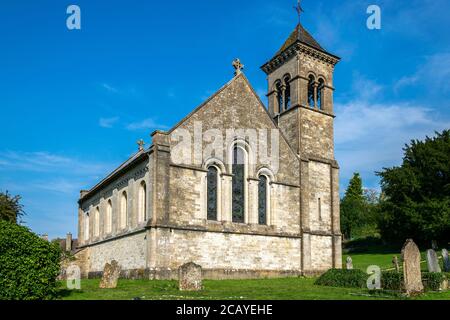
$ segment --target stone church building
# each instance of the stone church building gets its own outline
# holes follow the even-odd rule
[[[319,273],[329,269],[341,267],[341,243],[339,197],[339,167],[334,155],[333,71],[340,58],[329,53],[299,24],[274,56],[261,67],[268,79],[268,109],[261,101],[242,71],[243,65],[237,59],[233,64],[236,74],[229,82],[169,131],[157,131],[152,134],[152,145],[147,149],[140,143],[138,152],[88,191],[80,191],[78,218],[78,256],[84,275],[98,276],[106,263],[116,259],[121,267],[124,277],[159,279],[177,278],[178,267],[190,261],[203,266],[204,277],[214,279],[271,277],[305,275]],[[279,133],[278,139],[267,142],[277,154],[276,161],[266,162],[259,156],[254,143],[240,129],[252,129],[256,132]],[[207,153],[213,139],[206,137],[207,132],[225,136],[225,130],[236,132],[230,139],[216,139],[214,143],[217,152]],[[194,138],[194,144],[185,143],[186,134]],[[180,132],[185,136],[180,148]]]

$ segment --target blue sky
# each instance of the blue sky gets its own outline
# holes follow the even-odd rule
[[[48,233],[50,237],[63,236],[69,231],[76,233],[77,198],[80,189],[88,188],[137,150],[135,141],[142,138],[149,143],[152,130],[169,128],[233,77],[231,61],[238,56],[245,65],[245,73],[261,97],[266,91],[265,74],[258,68],[275,53],[296,25],[295,0],[236,0],[154,2],[137,0],[117,1],[31,1],[18,0],[0,3],[0,105],[2,117],[0,132],[0,190],[22,195],[27,215],[24,220],[37,233]],[[446,0],[379,1],[373,0],[320,1],[304,0],[303,24],[327,50],[342,57],[335,74],[336,156],[341,165],[341,186],[345,187],[354,170],[361,172],[366,187],[379,188],[374,171],[400,163],[403,145],[411,139],[432,135],[435,130],[450,128],[450,22],[447,15],[450,10],[450,2]],[[71,4],[80,5],[82,15],[82,30],[69,31],[66,27],[66,8]],[[366,9],[372,3],[382,8],[382,30],[371,31],[366,28]]]

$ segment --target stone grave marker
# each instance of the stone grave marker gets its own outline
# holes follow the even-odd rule
[[[440,273],[441,271],[441,269],[439,263],[438,257],[435,250],[431,249],[427,250],[427,261],[428,271],[434,273]]]
[[[400,269],[398,258],[397,256],[394,256],[392,262],[397,273],[398,271],[399,273]]]
[[[104,269],[102,279],[100,283],[99,287],[103,289],[113,289],[117,287],[118,280],[120,275],[121,269],[117,262],[117,261],[114,260],[110,263],[106,263]]]
[[[447,249],[443,249],[442,251],[443,263],[444,268],[444,272],[450,272],[450,261],[449,254]]]
[[[346,260],[346,269],[348,270],[352,270],[353,268],[353,262],[351,257],[349,255]]]
[[[422,281],[421,272],[421,257],[419,249],[412,239],[408,239],[404,245],[402,251],[402,256],[404,275],[404,289],[407,295],[411,295],[418,294],[422,293],[424,289]]]
[[[198,291],[202,290],[202,267],[192,262],[180,266],[179,271],[179,291]]]

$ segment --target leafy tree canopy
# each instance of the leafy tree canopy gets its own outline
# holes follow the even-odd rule
[[[398,167],[386,168],[381,172],[377,173],[381,178],[381,184],[384,196],[381,205],[383,216],[380,226],[382,234],[386,239],[403,241],[407,238],[414,238],[420,241],[441,240],[446,241],[450,240],[450,130],[445,130],[441,133],[436,133],[435,137],[428,137],[423,141],[414,140],[404,148],[404,156],[402,165]]]
[[[16,223],[19,218],[24,215],[23,206],[20,202],[21,198],[20,196],[11,196],[7,191],[4,193],[0,192],[0,220],[3,220],[11,222]]]

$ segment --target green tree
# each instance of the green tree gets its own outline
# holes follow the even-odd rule
[[[11,196],[7,191],[4,193],[0,192],[0,220],[3,220],[11,222],[16,223],[19,218],[24,215],[23,206],[20,202],[21,198],[20,196]]]
[[[351,239],[353,235],[353,231],[357,228],[362,226],[363,222],[362,218],[364,210],[365,203],[363,189],[362,184],[362,180],[359,173],[354,173],[354,174],[345,193],[345,195],[341,201],[341,229],[346,239]]]
[[[25,227],[9,221],[0,220],[0,300],[46,300],[56,298],[57,291],[57,284],[56,279],[60,270],[60,250],[58,246],[42,239]]]
[[[384,168],[382,172],[377,173],[381,178],[381,183],[384,197],[381,202],[382,218],[380,224],[381,233],[384,239],[403,241],[407,238],[413,238],[419,241],[441,240],[446,241],[450,240],[450,130],[445,130],[441,133],[437,133],[433,138],[428,137],[423,141],[414,140],[404,148],[404,156],[402,165],[398,167]]]

